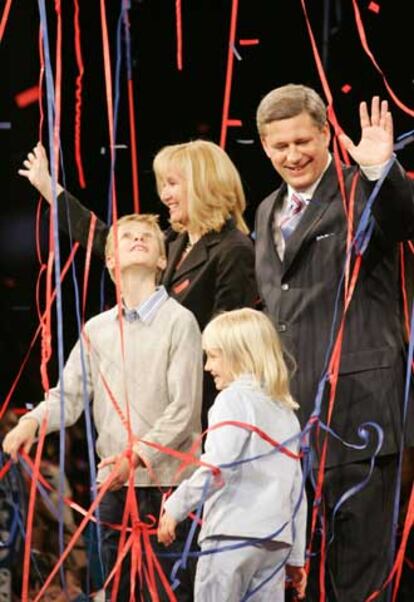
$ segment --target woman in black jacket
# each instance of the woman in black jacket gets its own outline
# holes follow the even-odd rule
[[[167,253],[167,264],[161,283],[165,285],[170,295],[175,298],[194,313],[201,329],[219,312],[247,306],[253,307],[258,299],[254,270],[254,247],[243,216],[246,204],[241,180],[238,171],[226,152],[213,142],[202,140],[197,140],[186,143],[167,146],[160,150],[153,163],[158,192],[163,203],[168,207],[171,227],[166,231]],[[58,218],[60,227],[71,232],[72,237],[86,247],[88,240],[91,212],[58,184],[57,189]],[[52,199],[51,179],[45,150],[40,143],[28,155],[19,173],[27,178],[50,204]],[[96,224],[93,245],[94,253],[104,258],[105,243],[109,225],[98,219]],[[213,401],[216,393],[211,377],[205,375],[202,424],[206,426],[208,409]]]

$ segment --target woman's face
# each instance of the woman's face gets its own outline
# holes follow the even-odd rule
[[[162,184],[160,195],[161,200],[168,208],[171,222],[177,222],[186,227],[189,221],[187,192],[185,179],[178,170],[171,168],[165,173]]]

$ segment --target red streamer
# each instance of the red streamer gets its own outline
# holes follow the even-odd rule
[[[5,29],[9,15],[12,2],[12,0],[7,0],[5,5],[4,8],[2,17],[0,23],[0,42],[2,41]]]
[[[227,130],[229,123],[229,111],[231,91],[232,80],[234,60],[234,55],[233,50],[235,43],[238,8],[238,0],[232,0],[232,4],[230,28],[226,77],[224,98],[222,118],[222,122],[220,140],[220,146],[225,149],[226,142]]]
[[[182,49],[182,11],[181,0],[176,0],[175,4],[176,12],[176,28],[177,50],[176,52],[177,68],[181,72],[183,68]]]
[[[39,99],[39,89],[38,85],[36,85],[23,91],[15,95],[15,102],[19,108],[24,108],[38,101]]]
[[[248,46],[257,45],[260,43],[259,39],[239,39],[239,45],[242,46]]]
[[[138,160],[136,138],[136,126],[135,119],[134,100],[133,83],[132,79],[128,79],[128,100],[129,116],[130,134],[131,156],[131,167],[133,191],[133,203],[134,213],[139,213],[140,211],[139,191],[138,182]]]
[[[81,121],[82,99],[83,81],[84,69],[81,46],[80,36],[79,13],[79,5],[78,0],[74,0],[74,36],[75,54],[78,70],[78,74],[76,78],[75,89],[75,123],[74,134],[75,156],[75,162],[77,167],[79,183],[81,188],[85,188],[86,186],[83,166],[81,152]]]
[[[45,310],[45,313],[41,316],[39,325],[34,335],[21,365],[10,389],[0,409],[0,420],[1,420],[8,408],[9,404],[29,358],[37,338],[41,332],[43,323],[47,310]],[[73,260],[75,254],[79,246],[77,242],[73,248],[70,256],[64,268],[61,273],[61,281],[64,278]],[[56,288],[51,295],[50,301],[52,304],[56,296]]]
[[[399,100],[389,84],[382,70],[377,62],[368,45],[365,31],[359,10],[356,0],[352,0],[354,10],[356,25],[363,49],[370,59],[375,68],[382,77],[386,89],[397,106],[412,117],[414,117],[414,110],[410,108]]]

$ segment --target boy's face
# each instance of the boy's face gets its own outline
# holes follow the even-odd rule
[[[121,271],[134,266],[142,266],[154,271],[165,269],[166,258],[160,254],[159,244],[156,233],[148,224],[131,221],[120,225],[117,229],[118,241],[119,266]],[[115,252],[114,248],[107,258],[107,266],[110,271],[115,269]]]
[[[212,376],[217,390],[221,390],[227,387],[234,379],[234,378],[229,369],[221,351],[218,349],[206,349],[205,351],[207,359],[205,365],[205,370],[209,372]]]

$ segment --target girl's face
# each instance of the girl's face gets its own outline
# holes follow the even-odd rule
[[[205,370],[209,372],[213,376],[216,388],[219,390],[226,388],[234,379],[234,377],[231,373],[221,350],[212,348],[205,351],[207,358],[205,365]]]
[[[178,170],[171,168],[166,173],[164,177],[160,194],[161,201],[168,207],[170,215],[170,220],[173,222],[180,223],[183,227],[187,226],[189,221],[187,192],[185,180]]]

